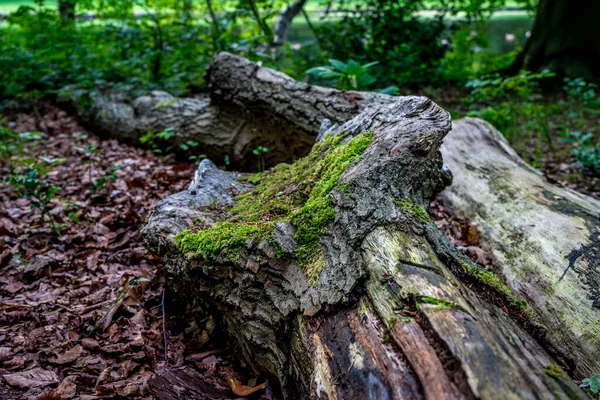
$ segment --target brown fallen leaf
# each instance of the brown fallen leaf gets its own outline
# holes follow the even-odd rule
[[[3,375],[3,377],[9,385],[24,388],[43,387],[59,383],[58,377],[55,372],[37,367],[30,370],[9,374]]]
[[[77,393],[77,387],[76,382],[78,377],[74,375],[70,376],[67,376],[57,388],[55,391],[56,394],[60,396],[61,399],[70,399],[74,397]]]
[[[67,364],[71,363],[75,361],[81,356],[82,350],[83,350],[81,345],[77,345],[72,348],[59,356],[57,363],[62,365],[63,364]]]
[[[227,381],[233,393],[239,396],[247,396],[260,390],[265,389],[266,385],[266,382],[262,384],[253,387],[249,387],[242,384],[234,378],[228,378]]]
[[[1,362],[8,359],[12,351],[13,350],[9,347],[0,347],[0,362]]]

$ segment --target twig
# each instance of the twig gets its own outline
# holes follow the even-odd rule
[[[167,335],[165,321],[165,297],[166,287],[163,287],[162,298],[162,326],[163,330],[164,346],[164,356],[166,365],[168,365],[168,356],[167,339]]]

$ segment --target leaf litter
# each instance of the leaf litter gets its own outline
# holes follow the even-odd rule
[[[233,367],[228,351],[210,338],[215,322],[203,312],[182,313],[168,301],[169,296],[159,259],[146,251],[141,243],[139,229],[145,215],[156,202],[167,195],[184,190],[195,169],[194,165],[156,156],[150,151],[128,146],[113,140],[102,140],[86,131],[67,113],[49,104],[41,104],[33,112],[12,114],[6,124],[15,132],[40,131],[40,139],[25,143],[23,154],[14,157],[49,160],[54,163],[45,177],[51,185],[61,187],[57,197],[51,199],[48,214],[52,221],[43,220],[30,199],[22,198],[14,187],[4,180],[10,174],[9,163],[0,161],[0,347],[0,398],[4,400],[21,399],[92,399],[123,398],[152,399],[152,381],[161,370],[175,366],[218,391],[232,395],[218,398],[235,398],[229,387],[231,380],[249,381]],[[167,332],[168,367],[165,361],[161,297],[164,288],[167,294],[165,328]]]

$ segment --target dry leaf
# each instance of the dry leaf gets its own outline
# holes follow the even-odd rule
[[[77,391],[77,387],[76,383],[77,379],[77,376],[67,376],[62,382],[55,391],[60,397],[65,399],[69,399],[75,396]]]
[[[72,348],[61,355],[59,357],[57,361],[58,364],[66,364],[71,363],[77,360],[80,356],[82,352],[82,347],[81,345],[77,345]]]
[[[247,396],[260,390],[264,389],[266,386],[266,382],[262,384],[253,387],[249,387],[242,384],[234,378],[228,378],[227,381],[233,393],[239,396]]]
[[[3,375],[3,377],[9,385],[22,388],[43,387],[55,384],[59,382],[57,375],[52,371],[39,368],[35,368],[33,369],[16,373]]]

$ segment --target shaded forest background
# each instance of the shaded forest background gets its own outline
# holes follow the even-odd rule
[[[600,168],[600,153],[594,133],[598,121],[597,64],[593,28],[587,25],[585,15],[593,15],[599,6],[582,4],[577,14],[564,17],[563,2],[555,1],[453,1],[316,0],[295,2],[299,7],[292,22],[287,40],[278,39],[274,30],[278,13],[289,3],[271,0],[193,1],[189,0],[131,1],[26,2],[10,0],[1,2],[0,9],[7,13],[0,27],[0,95],[3,107],[65,94],[79,96],[82,105],[95,91],[125,100],[156,90],[163,90],[179,96],[197,95],[206,91],[203,76],[205,67],[215,52],[226,50],[284,72],[297,79],[344,89],[383,91],[387,93],[427,95],[450,111],[454,117],[477,116],[490,122],[503,132],[519,153],[535,167],[544,167],[559,174],[558,180],[595,185],[596,181],[583,178],[581,173],[595,175]],[[555,38],[547,35],[551,23],[562,24]],[[555,9],[552,15],[544,15],[544,9]]]

